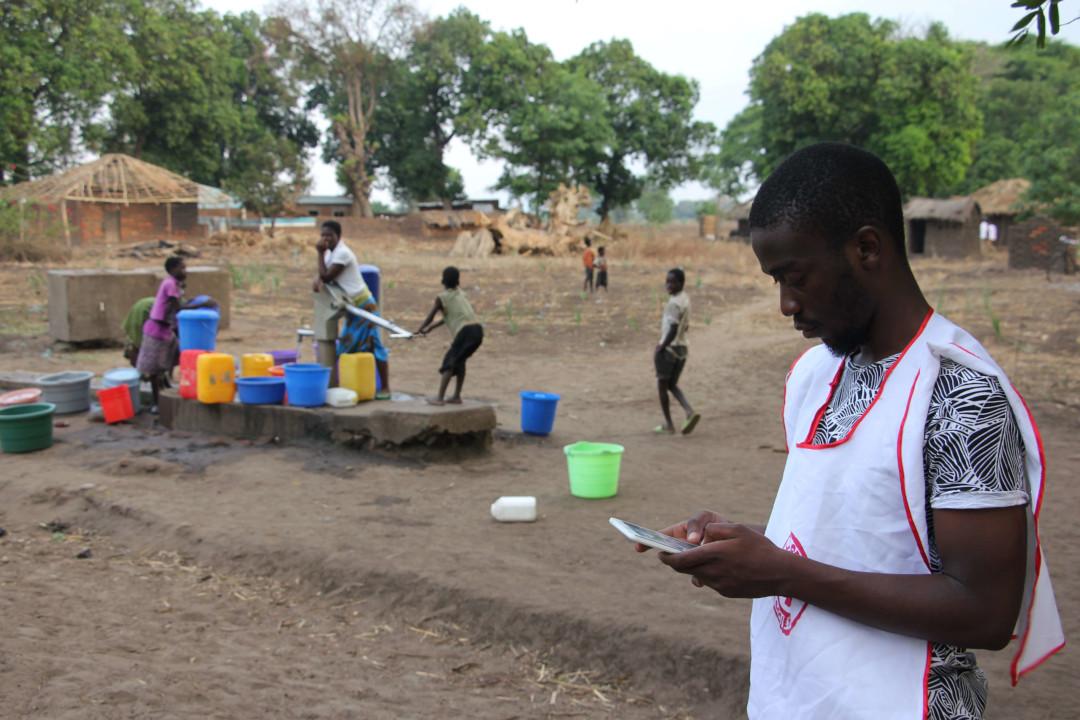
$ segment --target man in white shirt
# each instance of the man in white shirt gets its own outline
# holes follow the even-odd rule
[[[320,365],[336,368],[338,355],[356,352],[370,352],[375,355],[376,365],[383,386],[375,399],[389,399],[390,395],[387,349],[383,346],[377,327],[334,306],[330,294],[324,290],[327,284],[337,285],[353,305],[376,314],[379,306],[362,277],[356,256],[341,238],[341,225],[335,221],[327,221],[322,224],[320,239],[316,245],[318,260],[318,273],[313,285],[315,295],[315,331]],[[346,324],[339,337],[338,327],[341,316],[345,316]],[[336,369],[331,380],[336,383]]]
[[[700,419],[700,415],[695,413],[678,384],[688,356],[687,331],[689,323],[690,301],[684,289],[685,277],[683,270],[675,268],[667,272],[665,287],[670,296],[662,315],[660,340],[655,349],[654,358],[660,403],[665,422],[654,430],[659,434],[674,434],[675,427],[671,416],[669,394],[675,397],[686,413],[686,420],[681,427],[682,434],[690,434]]]

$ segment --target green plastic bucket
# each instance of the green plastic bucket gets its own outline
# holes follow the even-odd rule
[[[573,496],[590,499],[607,498],[616,495],[624,446],[607,443],[597,443],[581,441],[563,447],[567,457],[570,492]]]
[[[7,407],[0,410],[0,448],[5,453],[24,453],[51,447],[53,440],[53,418],[56,406],[51,403],[34,403]]]

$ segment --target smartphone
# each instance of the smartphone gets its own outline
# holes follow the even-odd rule
[[[664,552],[675,553],[697,548],[698,546],[641,526],[613,517],[609,518],[610,524],[629,540]]]

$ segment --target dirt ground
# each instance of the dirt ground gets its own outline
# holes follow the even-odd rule
[[[578,261],[566,258],[494,258],[460,261],[464,286],[486,323],[486,342],[470,365],[466,394],[496,403],[500,426],[491,452],[470,458],[404,457],[351,451],[317,443],[290,445],[169,433],[143,417],[137,425],[110,427],[70,418],[49,452],[5,457],[0,470],[0,608],[8,641],[0,658],[0,694],[17,718],[218,717],[741,717],[747,688],[747,602],[723,599],[674,576],[651,557],[636,555],[605,521],[612,515],[659,527],[705,506],[747,521],[764,522],[785,460],[779,416],[784,373],[806,343],[778,313],[776,293],[745,245],[700,242],[675,229],[610,245],[612,291],[607,297],[582,297]],[[1043,432],[1050,469],[1041,532],[1068,637],[1080,631],[1080,535],[1073,521],[1080,509],[1080,446],[1080,282],[1006,270],[1001,256],[977,262],[914,261],[930,303],[979,336],[1029,400]],[[295,329],[310,319],[309,283],[315,254],[300,243],[281,240],[253,247],[203,248],[205,262],[229,262],[237,285],[232,325],[219,344],[233,353],[294,346]],[[54,347],[47,336],[44,267],[0,265],[0,370],[106,369],[123,363],[117,349],[75,350]],[[655,437],[651,429],[659,420],[650,363],[663,295],[664,270],[684,265],[694,305],[690,360],[683,387],[705,418],[692,437]],[[375,237],[351,242],[362,259],[383,267],[387,315],[410,328],[419,323],[433,300],[450,243]],[[1080,714],[1073,686],[1080,663],[1068,649],[1014,689],[1007,686],[1008,651],[978,653],[991,678],[991,718],[1072,718]],[[626,449],[618,497],[586,502],[569,496],[562,445],[581,439],[620,442]],[[440,335],[391,345],[393,388],[418,393],[434,390],[436,366],[450,338]],[[520,436],[517,392],[536,388],[562,394],[555,431],[548,439]],[[537,495],[541,516],[537,524],[501,525],[491,520],[487,507],[498,495]],[[126,267],[147,264],[84,252],[71,266]]]

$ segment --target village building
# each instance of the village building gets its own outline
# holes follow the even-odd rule
[[[1012,178],[996,181],[975,191],[971,196],[981,207],[983,222],[994,228],[990,236],[996,247],[1007,248],[1011,229],[1023,207],[1023,197],[1030,187],[1030,182],[1022,178]]]
[[[970,196],[949,199],[913,198],[904,206],[908,254],[914,256],[953,258],[979,257],[981,253],[979,227],[982,215],[978,204]]]
[[[297,216],[302,216],[331,218],[336,217],[353,217],[353,197],[345,195],[340,196],[324,195],[305,195],[297,198],[295,202]]]
[[[39,232],[57,225],[68,247],[127,243],[153,239],[181,240],[205,236],[205,231],[198,223],[199,187],[196,183],[162,168],[123,154],[105,154],[97,160],[54,175],[4,188],[0,196],[20,206],[20,231],[31,228]]]

